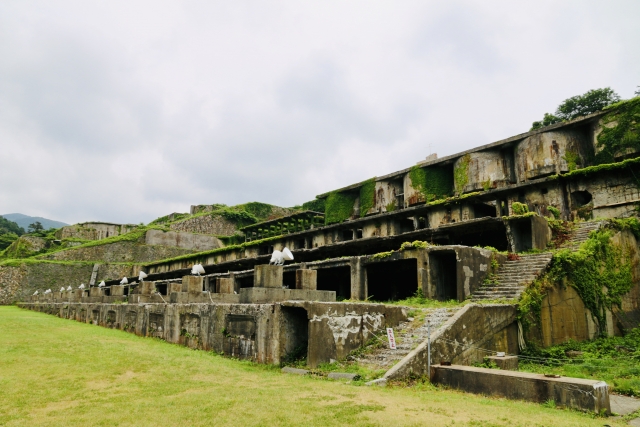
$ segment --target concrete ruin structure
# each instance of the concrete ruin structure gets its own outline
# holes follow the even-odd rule
[[[640,151],[630,148],[615,152],[607,165],[595,162],[603,148],[598,139],[603,130],[612,128],[608,110],[567,122],[560,123],[442,158],[431,157],[409,168],[318,195],[316,202],[325,209],[302,210],[237,229],[241,240],[229,245],[214,236],[176,231],[147,231],[147,243],[187,247],[193,252],[140,264],[124,286],[120,277],[111,277],[103,287],[35,295],[20,302],[20,306],[68,318],[264,363],[281,364],[303,355],[309,367],[343,359],[389,329],[409,324],[417,331],[412,308],[387,303],[418,295],[422,298],[463,303],[445,311],[423,310],[431,325],[429,348],[423,331],[406,338],[406,349],[382,358],[387,371],[383,380],[422,375],[450,378],[450,383],[477,374],[427,370],[428,360],[468,365],[483,358],[488,350],[517,356],[525,340],[534,339],[545,345],[596,337],[603,329],[614,335],[640,323],[640,248],[636,234],[628,230],[614,230],[612,240],[633,261],[632,286],[618,307],[606,309],[606,325],[597,325],[592,314],[573,289],[558,285],[545,296],[541,323],[525,332],[518,320],[517,300],[535,280],[543,276],[553,261],[552,249],[577,250],[593,231],[608,227],[608,219],[636,217],[640,203]],[[291,249],[295,259],[282,266],[268,265],[273,250]],[[561,242],[550,226],[551,221],[567,221],[574,224]],[[579,408],[608,409],[601,386],[594,402],[575,404]],[[191,215],[204,218],[213,208],[193,205]],[[191,276],[191,267],[201,263],[206,274]],[[144,271],[149,275],[139,283],[136,271]]]

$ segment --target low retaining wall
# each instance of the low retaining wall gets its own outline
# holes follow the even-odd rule
[[[249,359],[260,363],[279,364],[294,356],[307,355],[308,364],[313,367],[330,360],[342,358],[351,351],[360,347],[374,334],[380,335],[388,327],[394,327],[406,319],[407,308],[380,304],[352,304],[331,302],[288,301],[280,303],[258,304],[216,303],[146,303],[134,304],[130,303],[48,302],[19,303],[20,307],[86,323],[117,329],[143,336],[154,337],[193,348],[214,351],[242,359]],[[142,298],[161,298],[157,295],[131,295]],[[171,298],[191,295],[188,293],[171,293]],[[233,294],[210,294],[214,296],[239,297]]]
[[[598,413],[604,412],[611,413],[608,388],[606,382],[574,378],[550,378],[540,374],[527,373],[465,366],[443,366],[437,365],[431,367],[431,380],[436,383],[472,393],[543,403],[552,400],[559,406]]]
[[[516,307],[512,305],[493,304],[487,305],[470,304],[466,306],[449,319],[445,324],[431,334],[431,364],[447,361],[452,363],[469,364],[481,360],[488,355],[488,351],[502,351],[512,355],[518,353],[517,340],[517,327],[515,323]],[[384,378],[391,379],[405,378],[411,375],[426,376],[428,363],[427,341],[425,340],[386,373]]]

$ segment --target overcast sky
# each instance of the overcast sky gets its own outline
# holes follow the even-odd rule
[[[640,1],[625,1],[370,1],[308,2],[172,1],[1,1],[0,8],[0,214],[18,212],[72,223],[90,220],[134,223],[147,222],[172,212],[187,212],[191,204],[265,202],[287,207],[313,199],[316,194],[410,166],[433,152],[443,156],[521,133],[566,98],[608,85],[628,99],[640,83]]]

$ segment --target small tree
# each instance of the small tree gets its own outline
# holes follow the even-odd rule
[[[28,228],[29,232],[36,233],[44,230],[44,228],[42,224],[38,221],[36,221],[28,226]]]
[[[599,111],[612,104],[621,100],[620,96],[608,87],[606,88],[591,90],[582,95],[575,96],[567,99],[560,104],[554,114],[545,113],[543,120],[539,121],[533,122],[531,130],[533,130],[553,124],[562,121],[567,121]]]

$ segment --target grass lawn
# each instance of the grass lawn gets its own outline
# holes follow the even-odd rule
[[[315,378],[281,374],[277,368],[237,361],[206,352],[193,350],[154,339],[142,338],[120,331],[84,324],[18,308],[3,306],[0,310],[0,426],[31,426],[35,425],[68,426],[84,425],[127,426],[272,425],[311,426],[349,425],[356,426],[426,425],[523,426],[582,426],[623,425],[610,419],[606,420],[577,412],[550,408],[537,404],[488,398],[435,388],[429,385],[408,388],[399,386],[383,388],[359,386]]]

